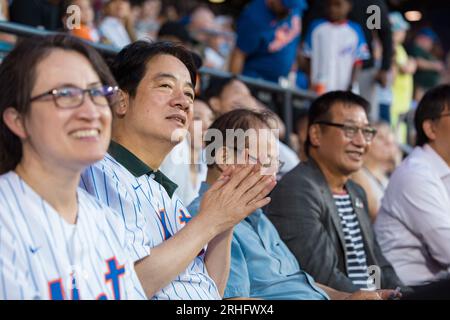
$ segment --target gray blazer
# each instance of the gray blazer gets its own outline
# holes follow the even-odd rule
[[[346,253],[344,236],[334,200],[330,189],[321,170],[313,160],[300,164],[284,176],[271,195],[272,200],[266,211],[269,218],[275,226],[283,240],[296,257],[300,265],[320,283],[342,291],[351,292],[359,290],[347,276]],[[346,188],[350,195],[355,210],[358,217],[364,242],[368,266],[377,264],[381,269],[381,289],[394,289],[402,284],[392,267],[382,254],[374,235],[367,211],[368,206],[365,192],[360,186],[350,180],[346,184]]]

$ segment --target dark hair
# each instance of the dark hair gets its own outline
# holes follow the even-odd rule
[[[434,120],[438,119],[440,115],[446,108],[450,111],[450,85],[446,84],[445,85],[441,85],[429,90],[423,97],[419,103],[415,113],[414,122],[417,135],[416,145],[421,146],[429,142],[429,139],[425,133],[423,129],[423,123],[427,120]]]
[[[232,82],[236,80],[240,80],[235,76],[230,76],[232,77],[212,77],[210,78],[208,86],[204,91],[203,95],[207,101],[214,97],[219,97],[226,86],[227,86]]]
[[[192,53],[181,44],[165,41],[154,42],[152,43],[145,41],[137,41],[126,46],[120,51],[112,62],[111,69],[116,79],[121,90],[125,91],[132,96],[135,96],[138,85],[145,75],[148,61],[154,57],[160,55],[171,55],[177,58],[185,65],[189,72],[193,86],[195,87],[196,83],[197,68]]]
[[[357,106],[362,107],[368,118],[370,110],[370,105],[368,101],[362,97],[353,93],[350,91],[333,91],[325,94],[319,97],[313,101],[310,107],[308,114],[308,132],[310,127],[319,121],[331,121],[331,111],[332,107],[336,104],[342,104],[345,106]],[[309,157],[309,149],[311,145],[308,133],[307,138],[305,142],[305,152]]]
[[[228,129],[236,130],[240,129],[244,131],[251,129],[255,129],[259,126],[265,126],[268,128],[270,128],[269,120],[273,117],[270,113],[266,112],[259,112],[246,109],[236,109],[218,117],[211,125],[208,130],[213,129],[219,130],[221,133],[222,141],[219,141],[219,143],[213,139],[209,141],[206,141],[205,146],[206,147],[213,143],[218,144],[222,146],[226,146],[226,134]],[[208,161],[208,166],[212,168],[215,164],[211,162],[213,161]],[[234,138],[233,145],[235,146],[238,144],[237,137]],[[214,158],[215,154],[214,150],[211,150],[211,157]],[[248,141],[245,141],[245,144],[248,145]]]
[[[190,44],[194,42],[194,41],[187,30],[185,26],[185,25],[180,22],[174,21],[168,21],[161,25],[161,26],[158,32],[158,38],[161,38],[165,36],[170,36],[175,37],[181,41],[182,43],[186,43]]]
[[[19,41],[15,48],[6,56],[0,66],[0,114],[2,115],[7,108],[12,107],[16,109],[20,114],[25,115],[30,111],[30,105],[31,93],[34,87],[37,76],[36,69],[39,63],[55,49],[74,51],[86,57],[99,77],[102,83],[115,86],[116,83],[106,64],[97,51],[80,40],[72,36],[60,34],[42,37],[33,37]],[[13,133],[10,130],[3,121],[0,121],[0,174],[14,169],[20,161],[22,157],[22,144],[19,138]]]

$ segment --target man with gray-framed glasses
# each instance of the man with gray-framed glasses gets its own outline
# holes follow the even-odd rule
[[[308,161],[301,163],[289,173],[284,176],[272,193],[272,202],[268,207],[268,216],[278,230],[282,238],[306,271],[314,277],[316,281],[340,291],[353,292],[360,290],[393,289],[400,287],[406,291],[391,265],[383,256],[376,240],[369,220],[366,194],[360,186],[350,180],[351,174],[359,170],[363,164],[363,157],[377,131],[368,122],[369,103],[363,98],[350,92],[334,91],[321,96],[312,103],[308,114],[309,120],[308,135],[305,145]]]

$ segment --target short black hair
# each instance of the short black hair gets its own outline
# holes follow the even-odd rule
[[[438,119],[441,113],[445,110],[450,110],[450,85],[444,84],[429,90],[423,97],[419,103],[415,113],[414,121],[415,127],[417,134],[416,145],[421,146],[429,142],[429,138],[425,133],[423,129],[423,123],[427,120],[434,120]]]
[[[181,44],[166,41],[150,42],[141,40],[130,44],[124,47],[117,55],[111,63],[111,69],[116,79],[121,90],[126,92],[134,98],[138,85],[145,75],[148,61],[154,57],[160,55],[171,55],[180,60],[186,67],[190,73],[191,81],[194,87],[196,86],[197,68],[192,53]]]
[[[332,107],[336,104],[342,104],[346,106],[360,106],[365,112],[367,117],[369,117],[370,108],[370,104],[367,100],[360,96],[349,91],[333,91],[326,93],[314,100],[311,105],[308,112],[308,130],[309,132],[309,127],[313,125],[319,121],[330,121],[331,116],[331,112]],[[309,149],[311,145],[308,132],[308,134],[305,144],[305,152],[309,157]]]
[[[84,56],[90,63],[104,85],[116,86],[115,80],[106,64],[98,52],[83,41],[75,37],[64,34],[58,34],[47,36],[37,36],[25,39],[21,39],[16,46],[6,57],[0,65],[0,115],[2,115],[7,108],[12,107],[16,109],[20,115],[26,115],[30,112],[31,98],[31,93],[35,85],[37,67],[41,61],[47,57],[52,51],[57,49],[76,52]],[[19,138],[8,128],[4,122],[0,120],[0,174],[7,172],[14,169],[20,161],[22,157],[22,144]]]

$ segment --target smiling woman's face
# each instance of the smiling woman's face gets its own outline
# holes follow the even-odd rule
[[[76,170],[81,170],[86,166],[101,159],[105,154],[109,144],[111,129],[111,111],[109,106],[99,106],[93,103],[89,95],[85,94],[83,104],[77,108],[63,109],[57,107],[51,95],[34,101],[31,104],[29,113],[24,117],[24,135],[22,139],[24,157],[34,157],[41,161],[59,166],[64,165]],[[99,77],[88,60],[82,55],[74,51],[58,49],[54,49],[36,66],[36,82],[29,96],[33,97],[51,90],[69,86],[83,89],[102,86]]]

